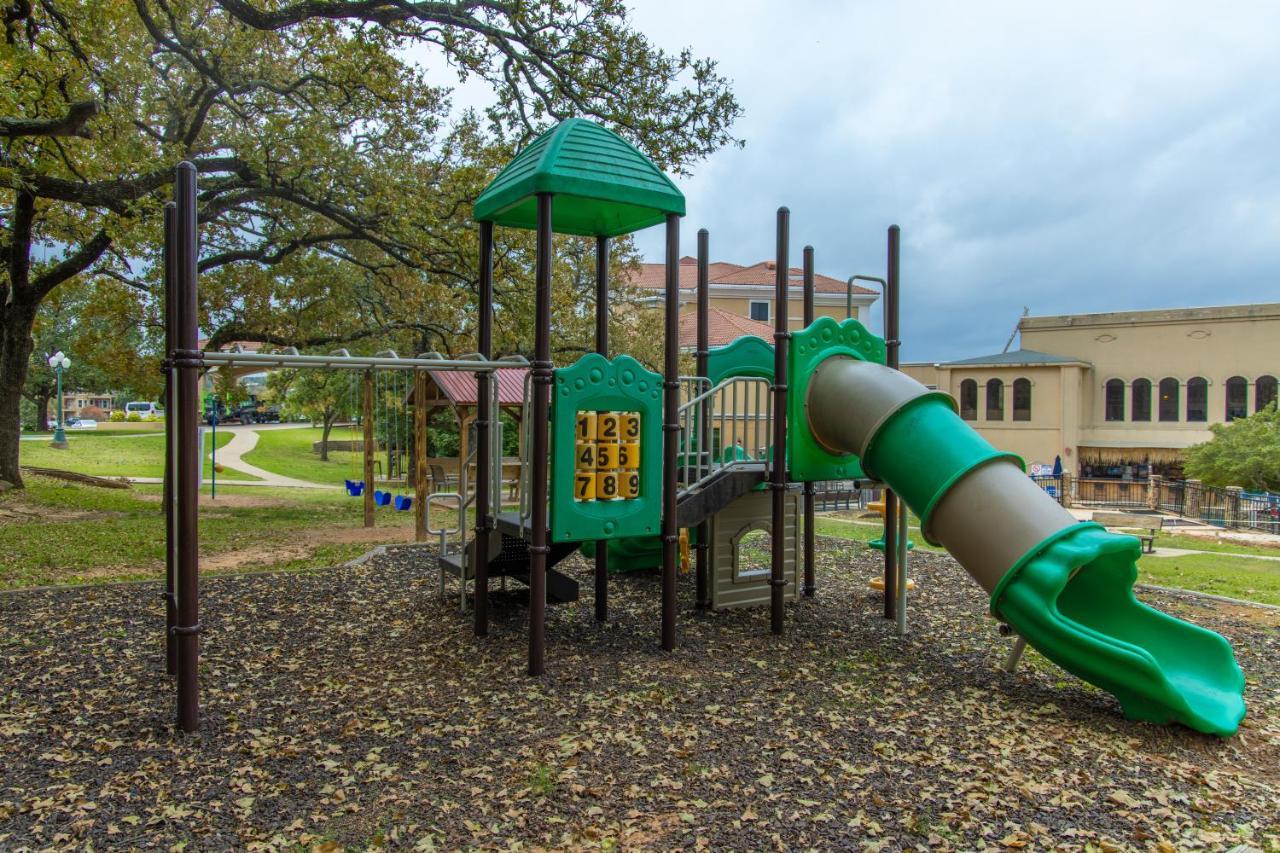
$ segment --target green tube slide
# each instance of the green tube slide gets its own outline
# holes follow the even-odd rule
[[[925,540],[948,549],[990,596],[990,611],[1049,659],[1088,682],[1115,695],[1128,718],[1159,723],[1177,722],[1220,737],[1234,734],[1244,714],[1244,678],[1229,643],[1222,636],[1159,611],[1137,600],[1133,591],[1141,549],[1137,538],[1110,533],[1094,523],[1080,523],[1025,475],[1018,457],[998,451],[956,415],[951,396],[929,390],[897,370],[844,356],[834,356],[819,363],[807,376],[792,377],[793,388],[806,389],[807,425],[816,441],[831,452],[858,454],[867,473],[892,487],[919,517]]]

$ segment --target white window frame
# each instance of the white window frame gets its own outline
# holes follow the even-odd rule
[[[755,321],[769,323],[773,321],[772,312],[772,304],[770,300],[755,300],[753,299],[749,301],[747,318]],[[752,312],[753,307],[758,304],[766,306],[766,319],[757,321]]]

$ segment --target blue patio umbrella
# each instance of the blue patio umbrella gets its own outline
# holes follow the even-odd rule
[[[1061,457],[1062,456],[1058,455],[1055,458],[1052,477],[1059,478],[1063,475],[1063,467]]]

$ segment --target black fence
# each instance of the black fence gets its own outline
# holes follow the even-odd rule
[[[839,481],[820,481],[815,483],[815,510],[820,511],[845,511],[865,509],[869,501],[876,500],[880,494],[878,490],[858,489],[854,480],[841,480]]]
[[[1046,493],[1065,505],[1087,508],[1133,509],[1155,511],[1223,528],[1280,534],[1280,494],[1240,492],[1180,480],[1130,480],[1095,478],[1077,478],[1069,481],[1070,495],[1065,494],[1061,478],[1038,476],[1032,478]]]
[[[1093,478],[1077,478],[1073,484],[1073,504],[1080,506],[1097,506],[1123,508],[1138,508],[1145,509],[1149,507],[1148,499],[1149,485],[1147,480],[1128,480]]]
[[[1062,481],[1062,477],[1047,476],[1032,476],[1032,480],[1051,497],[1063,504]]]

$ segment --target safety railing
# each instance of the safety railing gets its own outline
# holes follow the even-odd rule
[[[736,377],[701,392],[687,400],[679,409],[678,476],[681,490],[689,490],[703,484],[725,468],[767,463],[772,458],[772,434],[773,412],[769,380],[755,377]]]
[[[1148,482],[1144,480],[1132,480],[1077,478],[1074,482],[1074,504],[1081,506],[1102,506],[1122,508],[1148,508]]]

